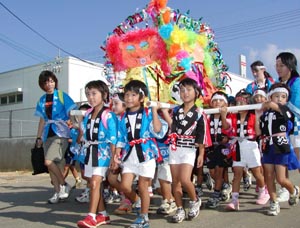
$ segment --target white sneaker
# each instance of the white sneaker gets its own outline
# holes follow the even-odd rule
[[[163,214],[167,215],[177,210],[177,207],[175,202],[173,201],[168,202],[168,200],[166,199],[164,200],[163,200],[160,206],[157,210],[157,214]]]
[[[189,208],[188,217],[190,220],[197,217],[199,215],[201,204],[201,200],[199,197],[197,201],[190,201],[189,204]]]
[[[280,207],[278,202],[270,201],[270,208],[267,213],[269,215],[275,216],[279,214],[280,212]]]
[[[64,200],[62,199],[67,199],[69,196],[70,191],[71,187],[67,182],[65,185],[60,185],[60,192],[58,193],[59,195],[59,199]]]
[[[53,204],[55,204],[59,202],[59,193],[55,192],[53,196],[52,197],[48,199],[48,203]]]
[[[285,188],[281,188],[278,190],[277,197],[277,201],[280,202],[287,202],[289,199],[289,193],[287,189]]]
[[[87,187],[80,195],[81,196],[76,197],[75,200],[80,203],[89,203],[90,199],[90,191]]]

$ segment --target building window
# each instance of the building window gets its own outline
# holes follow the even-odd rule
[[[19,103],[23,101],[23,94],[21,93],[22,94],[17,94],[16,98],[16,102]]]
[[[4,105],[13,104],[22,103],[23,101],[23,93],[21,92],[17,92],[13,93],[5,94],[0,95],[0,105]]]
[[[7,96],[3,96],[2,98],[1,96],[1,105],[6,105],[7,103]]]
[[[16,101],[16,96],[14,95],[9,95],[9,104],[15,103]]]

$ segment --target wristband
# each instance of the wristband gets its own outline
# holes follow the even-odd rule
[[[37,137],[36,140],[41,140],[41,137]]]

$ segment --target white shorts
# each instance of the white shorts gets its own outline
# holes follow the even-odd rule
[[[170,147],[169,150],[169,163],[170,165],[175,164],[189,164],[193,166],[194,166],[195,162],[196,154],[196,149],[192,148],[181,147],[177,147],[176,150],[177,151],[172,151]]]
[[[137,176],[147,177],[153,179],[155,174],[156,164],[156,163],[155,159],[151,159],[151,160],[140,163],[138,159],[137,154],[135,148],[132,148],[132,150],[129,156],[125,162],[123,163],[122,174],[127,173],[132,173],[136,175]]]
[[[240,156],[241,160],[239,161],[233,161],[233,163],[232,167],[238,166],[239,167],[255,168],[256,167],[261,166],[261,157],[257,142],[255,141],[243,140],[242,142],[238,142],[240,147]]]
[[[172,177],[169,164],[168,162],[165,162],[163,163],[159,165],[158,164],[157,171],[157,179],[158,179],[170,182],[171,184],[172,180]]]
[[[92,167],[92,153],[90,153],[89,161],[87,165],[85,165],[84,170],[84,174],[85,176],[90,178],[91,177],[94,175],[102,176],[103,178],[103,180],[105,180],[107,175],[108,167]]]
[[[290,140],[293,147],[294,148],[300,148],[300,135],[290,135]]]
[[[94,175],[102,176],[104,181],[106,179],[107,171],[108,171],[108,167],[92,167],[88,165],[85,165],[85,169],[84,174],[85,176],[90,178],[91,177]]]

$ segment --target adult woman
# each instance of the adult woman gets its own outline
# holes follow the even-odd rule
[[[68,145],[68,139],[70,136],[70,131],[66,122],[69,118],[69,114],[70,110],[75,109],[76,105],[72,99],[65,93],[57,89],[58,87],[58,82],[57,78],[53,72],[47,70],[40,72],[39,79],[39,86],[45,93],[38,101],[34,115],[40,117],[37,133],[36,143],[38,147],[44,144],[45,160],[45,164],[48,168],[52,184],[53,184],[55,192],[53,196],[47,201],[50,203],[57,203],[61,200],[68,198],[70,189],[70,186],[65,181],[59,166],[60,161],[64,158],[64,154]]]
[[[255,90],[259,89],[263,89],[267,91],[268,91],[271,86],[274,82],[273,78],[271,76],[266,70],[266,68],[262,62],[258,60],[252,63],[251,66],[252,73],[254,77],[254,81],[248,84],[246,88],[246,92],[250,93],[252,95]]]
[[[299,74],[297,71],[297,60],[293,53],[287,52],[281,52],[276,58],[276,70],[279,77],[279,81],[284,83],[288,85],[290,89],[290,98],[287,104],[288,108],[293,112],[295,116],[294,121],[294,133],[290,137],[291,142],[294,148],[294,149],[299,161],[300,157],[300,112],[299,106],[300,100],[300,89],[299,91],[300,83],[300,79]],[[278,197],[280,201],[287,201],[289,196],[285,189],[280,189]]]

